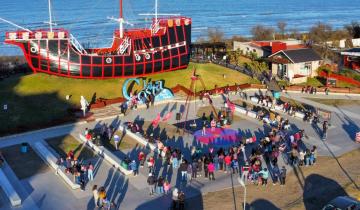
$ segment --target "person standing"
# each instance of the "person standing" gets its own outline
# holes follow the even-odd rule
[[[154,171],[154,167],[155,161],[154,157],[150,157],[148,161],[149,174],[150,173]]]
[[[93,178],[93,173],[94,167],[91,162],[88,164],[87,170],[88,180],[91,181],[95,178]]]
[[[114,140],[115,149],[118,150],[118,146],[120,141],[120,138],[116,133],[113,138]]]
[[[98,207],[99,205],[98,200],[99,202],[99,193],[97,187],[97,185],[94,185],[92,189],[93,197],[94,199],[95,207]]]
[[[194,159],[192,165],[192,178],[195,179],[197,178],[197,172],[198,164],[196,159]]]
[[[143,168],[145,160],[145,153],[142,151],[141,150],[138,156],[138,160],[140,164],[140,167]]]
[[[187,173],[188,165],[185,159],[180,165],[179,170],[181,173],[181,179],[182,181],[186,181],[187,177]]]
[[[81,96],[80,102],[81,108],[82,112],[83,110],[83,114],[84,118],[86,116],[86,112],[88,108],[89,104],[88,101],[83,97],[85,96]]]
[[[202,128],[202,132],[201,135],[204,136],[206,135],[206,122],[203,122]]]
[[[214,174],[215,168],[215,166],[213,162],[210,162],[208,165],[209,180],[215,180]]]
[[[328,123],[329,122],[325,121],[323,123],[323,140],[326,140],[327,137]]]
[[[315,164],[317,157],[317,148],[318,147],[314,146],[313,147],[310,154],[310,163],[311,165]]]
[[[268,185],[267,184],[267,181],[269,176],[269,172],[268,172],[267,168],[265,168],[259,172],[261,174],[262,184],[264,186]]]
[[[215,171],[218,171],[219,169],[219,158],[217,154],[216,153],[213,159],[213,162],[215,167]]]
[[[137,164],[135,160],[133,160],[130,164],[130,168],[133,172],[133,175],[136,176],[138,175],[138,169]]]
[[[305,162],[305,152],[302,150],[300,150],[299,155],[299,166],[303,166]]]
[[[273,179],[273,185],[276,185],[279,179],[280,173],[280,171],[277,165],[278,164],[274,165],[272,169]]]
[[[231,163],[231,165],[233,170],[233,174],[237,173],[238,175],[239,171],[239,164],[237,160],[235,159],[233,159]]]
[[[185,208],[185,195],[183,191],[180,191],[178,194],[179,209],[180,210],[184,210]]]
[[[164,186],[164,193],[167,194],[169,193],[167,192],[169,192],[171,188],[171,184],[166,180],[165,179]]]
[[[226,168],[225,173],[230,172],[231,174],[231,157],[228,153],[228,155],[226,155],[224,159],[225,165]]]
[[[280,184],[281,186],[285,185],[286,177],[286,172],[287,174],[285,166],[283,166],[280,173]]]
[[[150,195],[151,197],[155,192],[155,186],[156,180],[152,173],[149,173],[149,175],[147,181],[149,189]]]
[[[187,181],[191,181],[192,179],[192,172],[193,174],[192,164],[188,164],[187,167]]]
[[[156,190],[158,194],[164,194],[164,178],[163,180],[162,176],[160,176],[157,181],[157,188]]]
[[[177,188],[175,188],[172,193],[172,206],[173,208],[171,209],[178,209],[179,193]]]
[[[241,177],[241,178],[244,182],[246,185],[246,181],[248,180],[249,171],[251,170],[251,168],[246,160],[244,167],[243,165],[241,171],[242,172]]]
[[[203,163],[204,162],[203,166],[204,168],[204,172],[205,178],[208,178],[209,171],[208,170],[209,160],[205,155],[204,159]]]
[[[223,153],[220,153],[219,157],[218,155],[219,163],[219,169],[223,171],[225,171],[224,166],[224,157]]]
[[[201,172],[202,174],[203,161],[202,163],[201,157],[198,161],[197,170],[199,172],[198,175],[200,178],[202,176]]]

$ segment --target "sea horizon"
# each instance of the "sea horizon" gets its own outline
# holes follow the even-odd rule
[[[163,1],[159,0],[159,13],[176,14],[191,17],[193,22],[192,29],[192,42],[207,37],[208,28],[216,28],[224,32],[225,38],[230,38],[236,35],[250,37],[252,27],[260,24],[276,28],[277,22],[287,22],[287,32],[296,29],[300,32],[306,32],[319,21],[330,25],[334,28],[340,28],[354,21],[360,21],[356,14],[360,14],[360,0],[334,0],[330,1],[320,0],[316,1],[308,0],[289,0],[285,3],[280,0],[270,0],[266,1],[256,0],[250,2],[235,0],[217,1],[183,0]],[[81,43],[88,43],[92,47],[105,47],[111,45],[113,31],[117,29],[118,24],[107,19],[107,17],[117,17],[119,13],[119,0],[82,0],[74,1],[68,0],[58,1],[52,0],[52,7],[53,18],[57,28],[63,28],[69,30],[77,39]],[[2,6],[0,10],[0,17],[4,18],[29,29],[48,28],[44,21],[48,21],[48,8],[47,1],[43,0],[28,1],[24,0],[2,0]],[[142,0],[135,2],[124,0],[124,13],[125,19],[135,25],[126,28],[143,27],[149,27],[151,17],[140,16],[139,13],[154,13],[154,1]],[[22,55],[21,51],[16,47],[4,44],[4,38],[6,31],[13,31],[17,29],[6,23],[0,22],[0,55]]]

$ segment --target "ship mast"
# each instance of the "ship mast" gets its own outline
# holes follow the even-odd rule
[[[119,25],[119,29],[120,37],[122,40],[124,32],[123,29],[123,24],[124,20],[123,15],[123,0],[120,0],[120,10]]]
[[[158,0],[155,0],[155,21],[157,24],[158,16]]]
[[[49,21],[47,21],[43,22],[49,24],[49,27],[51,32],[53,31],[52,26],[55,25],[56,25],[56,24],[52,22],[52,13],[51,4],[51,0],[48,0],[48,7],[49,17]]]
[[[48,0],[48,4],[49,16],[49,20],[50,30],[52,33],[52,20],[51,5],[51,0]]]

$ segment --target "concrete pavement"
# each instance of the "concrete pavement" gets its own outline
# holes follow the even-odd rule
[[[162,209],[166,209],[172,199],[168,196],[160,197],[149,197],[146,183],[147,171],[146,167],[140,170],[140,176],[126,178],[104,161],[100,163],[100,168],[94,182],[90,184],[85,192],[69,190],[53,172],[37,175],[21,181],[29,196],[36,204],[39,209],[93,209],[93,203],[91,191],[92,184],[105,185],[111,198],[122,209],[147,209],[151,208]],[[293,129],[304,129],[309,137],[305,142],[308,146],[315,145],[319,147],[319,155],[333,156],[332,155],[338,156],[356,148],[360,148],[359,144],[354,143],[352,136],[355,131],[359,129],[360,114],[347,110],[344,111],[339,108],[325,106],[326,109],[333,111],[332,126],[328,134],[328,141],[322,142],[316,129],[309,124],[298,120],[291,120]],[[142,119],[145,121],[150,121],[154,119],[159,112],[163,115],[175,107],[174,113],[178,111],[183,103],[170,102],[152,107],[148,110],[144,109],[139,109],[136,111],[131,111],[127,116],[106,116],[105,119],[98,119],[98,121],[87,123],[82,122],[66,125],[0,138],[0,148],[22,143],[23,142],[33,142],[57,136],[70,134],[77,138],[79,132],[83,132],[86,127],[91,128],[99,126],[103,123],[111,124],[115,126],[136,119]],[[185,188],[188,195],[194,195],[214,191],[225,188],[232,187],[237,181],[231,182],[230,176],[221,172],[216,172],[217,181],[213,182],[200,178]],[[243,120],[235,121],[230,127],[236,130],[240,129],[242,132],[254,134],[261,138],[266,129],[259,121],[242,116]],[[189,153],[191,145],[195,145],[200,146],[200,144],[194,140],[193,136],[186,134],[169,143],[182,149],[185,153]],[[159,167],[158,174],[165,174],[171,181],[173,186],[180,186],[178,172],[169,168]],[[299,101],[310,104],[306,98],[309,94],[304,94],[288,93],[287,96]],[[189,119],[196,119],[197,109],[203,105],[200,101],[196,101],[189,112]],[[213,102],[216,107],[223,107],[223,101],[222,96],[215,97]],[[24,204],[22,209],[28,209],[32,205]],[[315,102],[310,105],[323,107],[323,105]],[[360,99],[358,96],[346,96],[356,100]],[[172,119],[167,123],[176,124],[176,119]],[[232,96],[231,100],[239,99],[239,96]],[[343,96],[334,95],[334,98],[345,98]],[[138,151],[135,148],[134,151],[126,151],[125,154]],[[0,207],[0,209],[8,209],[8,205],[4,207]],[[204,105],[209,105],[206,101]],[[283,164],[282,160],[278,161]],[[249,90],[249,94],[253,93]],[[202,146],[206,148],[206,144]],[[153,202],[155,198],[157,202]]]

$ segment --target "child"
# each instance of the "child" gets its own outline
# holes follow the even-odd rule
[[[237,160],[235,159],[233,159],[231,165],[233,169],[233,174],[235,174],[235,171],[238,175],[239,171],[239,164]]]
[[[164,183],[164,193],[167,194],[169,193],[167,192],[169,192],[171,188],[171,184],[166,180]]]

